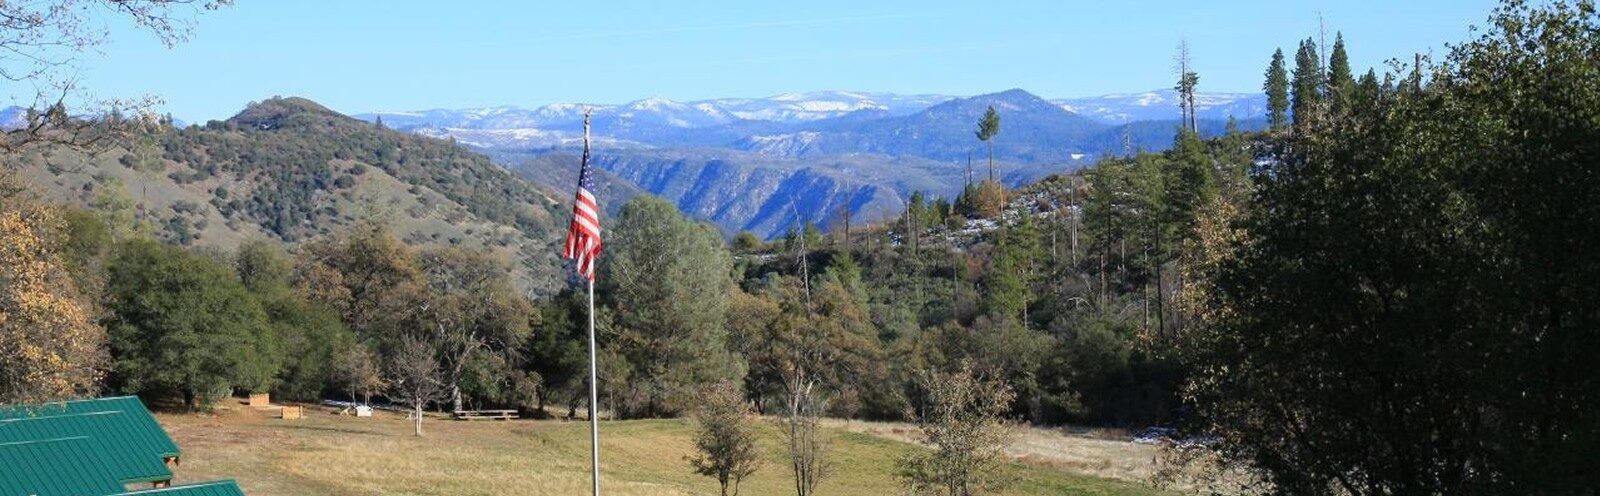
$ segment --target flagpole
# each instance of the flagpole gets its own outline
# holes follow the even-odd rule
[[[592,489],[593,496],[600,496],[600,459],[597,396],[597,364],[594,299],[594,279],[591,275],[588,279],[589,313],[589,413],[591,432]],[[586,109],[584,119],[584,125],[582,167],[586,168],[589,156],[590,138],[590,128],[589,113]]]
[[[591,278],[588,282],[589,300],[589,347],[590,363],[589,372],[590,376],[589,407],[591,434],[593,496],[600,496],[600,478],[599,467],[600,459],[598,429],[596,363],[596,348],[594,306],[594,282]]]

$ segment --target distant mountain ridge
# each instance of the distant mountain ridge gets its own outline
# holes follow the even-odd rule
[[[769,237],[808,219],[826,226],[840,206],[847,206],[860,220],[893,215],[914,190],[951,196],[967,181],[969,161],[979,165],[970,173],[978,179],[987,176],[988,147],[973,136],[976,122],[991,105],[1002,115],[1001,132],[992,142],[998,177],[1012,186],[1081,167],[1103,156],[1169,147],[1181,113],[1171,90],[1050,101],[1018,88],[995,93],[966,97],[838,91],[782,94],[764,98],[733,98],[680,102],[655,97],[622,104],[556,103],[532,109],[513,107],[357,114],[358,118],[432,137],[447,138],[483,152],[527,178],[561,190],[567,173],[547,169],[570,166],[567,160],[550,160],[543,156],[572,156],[580,149],[583,110],[591,110],[597,165],[609,172],[618,194],[652,193],[672,199],[686,212],[719,225],[727,232],[750,230]],[[1201,134],[1219,135],[1231,117],[1243,131],[1263,128],[1265,97],[1251,94],[1201,93],[1198,97]]]
[[[836,91],[821,91],[806,93],[787,93],[761,98],[729,98],[682,102],[654,97],[621,104],[555,103],[529,109],[513,106],[460,109],[437,109],[417,111],[383,111],[355,114],[354,117],[369,121],[383,120],[386,125],[402,130],[420,128],[498,129],[534,128],[554,130],[576,130],[580,125],[584,109],[592,110],[594,120],[613,120],[634,119],[644,122],[684,128],[706,127],[725,124],[740,120],[785,123],[822,120],[865,110],[882,111],[892,115],[908,114],[956,97],[940,95],[902,95],[887,93]]]
[[[593,108],[595,156],[602,203],[610,212],[632,197],[646,192],[668,198],[689,214],[713,223],[729,234],[745,229],[770,238],[809,220],[827,228],[847,210],[859,222],[895,217],[914,191],[952,197],[969,180],[989,176],[987,148],[972,135],[976,121],[992,105],[1002,114],[1002,131],[994,140],[997,178],[1014,186],[1087,165],[1099,157],[1135,149],[1156,150],[1169,146],[1177,125],[1175,99],[1165,91],[1053,101],[1016,89],[970,97],[834,91],[684,102],[653,98],[617,105],[552,104],[534,109],[511,107],[360,114],[351,118],[304,98],[275,98],[253,103],[228,120],[166,130],[155,157],[141,151],[65,176],[41,162],[32,174],[61,193],[89,203],[105,180],[120,181],[147,202],[150,218],[169,227],[175,240],[227,245],[251,234],[296,241],[326,234],[350,222],[358,210],[375,209],[396,217],[407,240],[478,244],[525,255],[546,251],[528,248],[551,243],[575,178],[583,109]],[[1218,135],[1231,112],[1253,112],[1261,98],[1249,95],[1201,94],[1201,130]],[[554,264],[546,256],[519,259],[523,271],[544,272]],[[0,110],[0,118],[26,116],[26,109]],[[1240,119],[1242,130],[1260,126],[1260,119]]]
[[[1174,119],[1181,114],[1177,92],[1171,88],[1140,93],[1112,94],[1085,98],[1051,99],[1066,110],[1099,120],[1116,123]],[[1230,117],[1242,121],[1260,119],[1267,114],[1265,95],[1258,93],[1233,93],[1197,92],[1196,97],[1197,116],[1202,119],[1227,121]]]
[[[963,160],[976,140],[966,139],[974,116],[990,104],[1002,110],[1003,129],[995,148],[1007,160],[1029,163],[1087,159],[1121,151],[1125,144],[1148,150],[1167,147],[1170,135],[1151,140],[1148,133],[1132,133],[1132,144],[1123,139],[1121,128],[1146,129],[1168,120],[1175,124],[1180,114],[1175,91],[1169,89],[1083,98],[1048,100],[1019,89],[969,97],[838,91],[782,94],[764,98],[733,98],[680,102],[655,97],[622,104],[557,103],[531,109],[508,106],[471,109],[364,113],[355,117],[394,128],[437,137],[452,137],[479,149],[553,150],[569,148],[579,142],[583,110],[591,109],[596,146],[612,149],[707,147],[735,149],[789,158],[835,154],[872,153],[899,156],[911,155],[936,160]],[[1218,128],[1232,117],[1247,131],[1264,123],[1265,97],[1256,93],[1198,93],[1198,117]]]

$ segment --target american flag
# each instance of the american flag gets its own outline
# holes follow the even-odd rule
[[[579,274],[592,281],[595,277],[595,263],[601,251],[602,245],[597,202],[592,192],[593,186],[593,179],[589,165],[590,157],[588,138],[588,116],[585,115],[585,139],[573,217],[569,230],[562,256],[567,259],[576,260]]]

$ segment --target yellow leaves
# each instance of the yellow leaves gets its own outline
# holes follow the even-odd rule
[[[78,291],[62,263],[59,253],[64,223],[57,211],[13,196],[0,209],[0,403],[49,400],[73,396],[96,387],[105,355],[105,332],[91,318],[87,302]]]
[[[1247,231],[1237,223],[1243,214],[1238,205],[1224,199],[1209,205],[1200,212],[1196,219],[1195,236],[1184,243],[1183,250],[1184,263],[1180,264],[1183,279],[1190,282],[1181,289],[1177,302],[1185,311],[1195,316],[1202,325],[1213,321],[1230,309],[1215,307],[1210,299],[1214,274],[1219,265],[1247,242]]]

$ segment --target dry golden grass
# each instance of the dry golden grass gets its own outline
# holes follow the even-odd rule
[[[1126,433],[1106,430],[1073,430],[1025,426],[1018,428],[1012,444],[1006,448],[1006,452],[1026,464],[1054,468],[1066,472],[1141,483],[1151,480],[1158,467],[1157,460],[1161,450],[1154,445],[1138,444],[1128,441]],[[910,443],[916,442],[916,426],[908,423],[841,421],[830,421],[828,425],[850,431],[864,433]]]
[[[308,408],[306,419],[286,421],[239,409],[224,410],[215,415],[160,415],[160,419],[183,449],[183,465],[175,470],[181,482],[233,477],[252,495],[575,495],[589,491],[587,423],[552,421],[462,422],[428,419],[424,438],[411,437],[409,423],[392,414],[369,419],[336,416],[323,409]],[[609,495],[670,495],[715,494],[715,481],[693,474],[684,458],[692,452],[692,427],[683,420],[646,420],[602,423],[603,485]],[[916,446],[874,435],[835,428],[831,455],[836,471],[820,488],[821,494],[870,495],[903,493],[893,473],[895,460]],[[1141,484],[1072,473],[1070,469],[1018,463],[1008,468],[1014,482],[1008,494],[1162,494]],[[768,461],[743,488],[746,495],[788,494],[792,490],[777,432],[771,429],[763,439]]]

